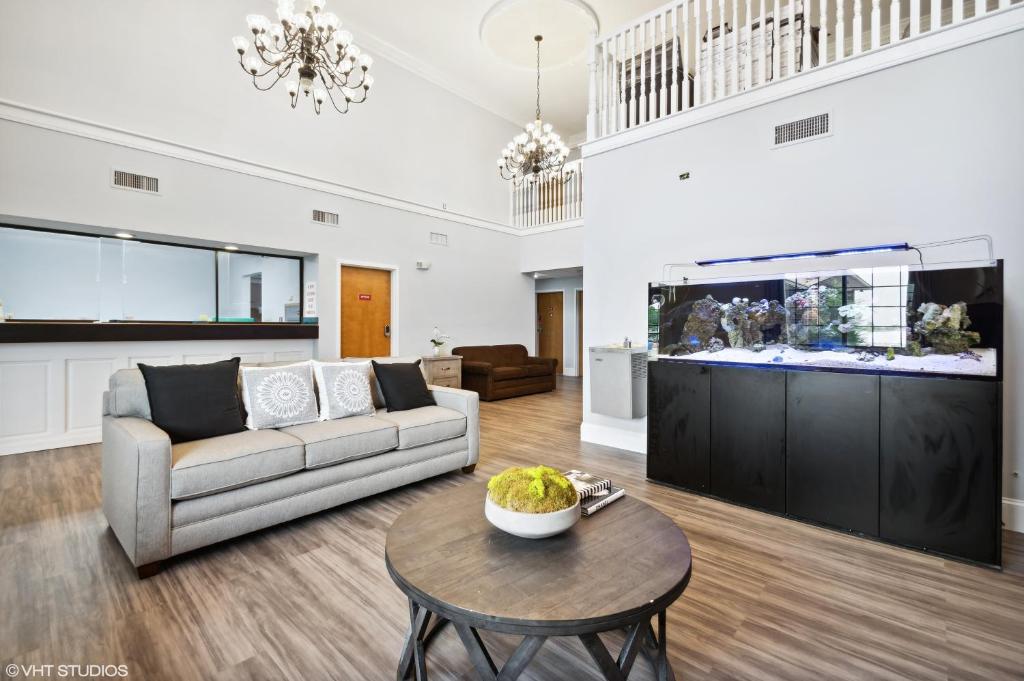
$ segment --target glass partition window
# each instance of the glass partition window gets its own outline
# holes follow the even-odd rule
[[[300,275],[300,261],[295,259],[239,253],[219,252],[217,256],[218,262],[218,288],[220,295],[218,322],[301,322],[300,293],[298,283]]]
[[[0,227],[0,297],[6,319],[18,320],[206,322],[301,322],[301,259],[291,257],[221,252],[210,249],[132,240]]]

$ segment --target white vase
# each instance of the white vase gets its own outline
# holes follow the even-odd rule
[[[437,357],[441,355],[441,347],[435,345],[433,348],[433,357]]]
[[[485,515],[489,522],[499,529],[519,537],[533,539],[550,537],[561,533],[572,527],[581,517],[580,504],[578,500],[575,505],[567,509],[546,513],[528,513],[512,511],[501,506],[492,501],[488,494],[485,498]]]

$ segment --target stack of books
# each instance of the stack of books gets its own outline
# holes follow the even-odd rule
[[[577,470],[569,470],[564,475],[570,481],[578,492],[581,502],[581,515],[589,516],[625,495],[624,489],[612,485],[609,479],[602,478]]]

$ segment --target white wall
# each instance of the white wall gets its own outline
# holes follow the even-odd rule
[[[577,277],[565,277],[535,280],[537,293],[546,292],[562,292],[563,298],[563,366],[559,368],[560,372],[570,376],[579,376],[579,366],[577,356],[577,324],[576,291],[583,288],[583,276]]]
[[[523,273],[581,267],[583,262],[584,228],[581,226],[544,232],[530,233],[522,236],[520,245],[521,257],[520,268]]]
[[[647,282],[660,279],[663,263],[902,241],[925,242],[980,233],[992,234],[997,257],[1005,258],[1005,347],[1016,350],[1024,333],[1024,235],[1020,229],[1024,206],[1024,130],[1020,116],[1024,103],[1024,33],[1018,32],[840,83],[587,158],[584,194],[587,236],[584,246],[585,320],[584,340],[586,346],[645,336]],[[1011,476],[1024,467],[1024,368],[1019,354],[1009,350],[1004,357],[1004,495],[1024,499],[1024,478]],[[834,112],[834,136],[777,150],[769,149],[771,125],[823,111]],[[621,421],[592,414],[585,396],[584,438],[643,449],[645,421]],[[677,180],[683,170],[692,173],[689,181]],[[964,257],[979,255],[975,246]]]

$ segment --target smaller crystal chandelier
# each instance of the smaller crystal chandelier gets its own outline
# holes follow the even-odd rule
[[[279,0],[277,14],[279,23],[273,23],[264,15],[248,15],[246,19],[253,36],[255,56],[245,57],[250,42],[239,35],[232,40],[244,71],[252,76],[254,86],[261,91],[269,90],[295,70],[299,80],[287,80],[286,85],[292,108],[296,107],[300,90],[308,97],[312,94],[315,114],[319,114],[323,104],[328,100],[339,113],[346,114],[351,104],[365,101],[374,81],[368,70],[372,64],[372,58],[353,43],[352,33],[340,29],[341,23],[336,14],[322,11],[326,0],[310,0],[308,9],[303,13],[295,13],[295,0]]]
[[[537,53],[536,120],[526,125],[524,132],[516,136],[502,151],[497,162],[501,178],[512,181],[517,187],[529,177],[533,181],[545,182],[557,176],[565,180],[572,176],[572,171],[563,172],[563,166],[569,154],[569,148],[563,143],[551,124],[542,122],[540,103],[540,44],[543,37],[536,34]]]

